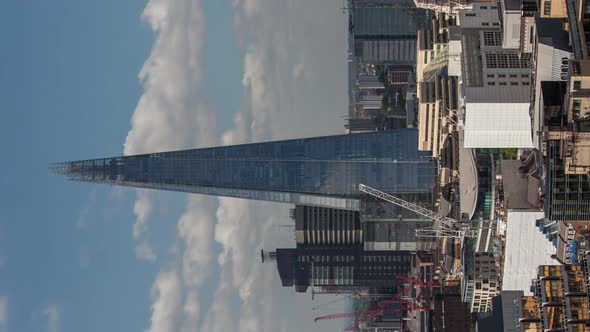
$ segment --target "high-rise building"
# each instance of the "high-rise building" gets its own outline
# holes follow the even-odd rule
[[[363,243],[362,234],[360,212],[358,211],[323,207],[302,205],[296,205],[293,211],[293,218],[295,222],[295,236],[297,244],[318,245],[345,245]]]
[[[295,248],[283,249],[277,249],[276,252],[262,253],[263,261],[276,261],[277,266],[282,285],[286,287],[294,286],[297,292],[305,292],[309,286],[333,289],[365,289],[369,287],[393,287],[399,284],[398,276],[406,276],[411,272],[415,257],[410,251],[365,251],[360,243],[356,245],[336,246],[321,246],[299,245]]]
[[[428,154],[417,150],[417,131],[413,129],[396,130],[368,133],[307,138],[167,152],[156,152],[147,154],[58,163],[50,165],[50,172],[65,175],[74,180],[146,188],[177,191],[260,200],[359,210],[362,193],[356,189],[356,185],[363,183],[388,193],[413,195],[430,193],[434,182],[436,166]]]
[[[352,0],[350,4],[352,23],[354,34],[354,54],[363,61],[375,63],[406,63],[411,64],[415,63],[416,49],[416,30],[426,22],[426,11],[415,7],[412,1],[395,1]]]

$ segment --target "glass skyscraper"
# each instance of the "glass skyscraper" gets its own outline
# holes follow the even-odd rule
[[[359,210],[361,193],[354,186],[362,183],[389,193],[402,194],[430,193],[435,179],[435,163],[428,154],[417,150],[417,132],[414,128],[388,131],[307,138],[156,153],[50,164],[50,173],[65,175],[72,179],[100,183],[232,197]]]

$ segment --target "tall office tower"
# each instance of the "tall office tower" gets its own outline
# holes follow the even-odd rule
[[[318,245],[345,245],[362,243],[361,217],[359,211],[323,207],[302,205],[296,205],[293,211],[293,218],[295,222],[295,236],[297,244]]]
[[[349,7],[351,13],[352,27],[354,37],[354,55],[363,61],[374,63],[382,63],[386,62],[416,64],[416,34],[418,29],[427,23],[425,10],[417,9],[412,1],[407,0],[387,1],[363,0],[352,0]]]
[[[393,287],[399,284],[397,277],[401,275],[407,276],[411,271],[416,256],[409,251],[365,251],[361,244],[334,247],[302,245],[292,249],[277,249],[276,252],[262,253],[263,261],[276,261],[278,271],[283,287],[294,286],[297,292],[305,292],[309,286],[333,289],[361,289],[369,287]]]
[[[148,154],[58,163],[50,165],[50,172],[65,175],[75,180],[127,186],[290,203],[359,210],[362,193],[355,188],[356,184],[363,183],[388,193],[401,194],[418,194],[431,192],[435,176],[435,164],[426,153],[417,150],[417,131],[412,128],[392,131],[308,138],[168,152],[157,152]]]

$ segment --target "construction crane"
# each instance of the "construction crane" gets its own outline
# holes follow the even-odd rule
[[[381,305],[378,309],[368,311],[364,310],[352,312],[340,313],[332,314],[318,317],[314,318],[314,322],[317,322],[321,320],[326,320],[358,316],[363,317],[367,316],[371,317],[379,314],[385,312],[391,312],[386,310],[385,306],[391,304],[396,303],[400,303],[407,308],[413,308],[411,309],[417,308],[424,309],[423,307],[411,301],[398,298],[393,301],[386,304]]]
[[[463,225],[454,219],[442,216],[437,213],[413,203],[408,202],[400,198],[363,184],[358,184],[358,190],[374,197],[391,203],[411,211],[422,216],[430,219],[434,221],[434,224],[432,228],[422,228],[416,230],[416,235],[420,237],[428,237],[433,238],[448,237],[458,239],[462,241],[465,237],[474,237],[478,234],[476,230],[467,229],[467,225]]]
[[[420,287],[431,287],[432,285],[432,283],[424,282],[417,279],[412,278],[405,276],[401,275],[397,278],[409,282]]]
[[[385,311],[384,307],[392,303],[382,304],[379,309],[373,311],[366,315],[362,316],[357,320],[347,329],[344,331],[354,331],[363,323],[369,320],[374,318],[376,316],[385,312],[402,312],[411,310],[428,311],[430,307],[426,306],[422,306],[409,302],[404,304],[403,308],[397,308],[389,311]]]
[[[403,299],[404,296],[412,289],[410,285],[403,288],[401,293],[395,295],[390,299],[379,304],[377,309],[367,311],[367,310],[344,313],[340,313],[317,317],[313,321],[317,322],[321,320],[354,317],[358,317],[358,319],[348,328],[344,331],[351,331],[355,329],[364,322],[374,318],[376,316],[385,313],[402,312],[411,310],[428,311],[429,309],[428,305],[424,304],[424,305],[419,304],[414,301]],[[389,309],[386,307],[394,303],[399,303],[403,306],[399,307],[401,308]]]

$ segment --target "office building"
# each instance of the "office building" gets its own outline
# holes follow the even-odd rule
[[[295,222],[295,236],[297,244],[318,245],[346,245],[362,243],[363,239],[361,224],[360,211],[302,205],[296,205],[292,212],[292,216]]]
[[[304,205],[296,205],[292,212],[292,216],[295,222],[295,236],[297,244],[312,246],[337,246],[357,244],[362,244],[365,251],[425,251],[435,248],[435,239],[416,237],[416,228],[426,228],[432,225],[432,221],[419,218],[408,211],[401,210],[389,203],[372,200],[362,202],[361,211],[348,210]],[[431,204],[431,195],[421,195],[421,197],[414,196],[405,198],[429,208]]]
[[[283,287],[294,287],[297,292],[306,292],[309,287],[317,287],[343,290],[366,289],[370,287],[393,287],[399,284],[397,276],[410,274],[416,256],[408,251],[365,251],[361,244],[342,246],[321,246],[299,245],[295,248],[283,249],[277,249],[276,252],[262,253],[263,261],[275,261]]]
[[[545,168],[546,172],[544,209],[546,217],[549,221],[559,220],[572,224],[579,230],[587,228],[590,217],[590,118],[590,62],[586,60],[572,60],[569,65],[569,78],[565,87],[562,82],[558,88],[552,89],[557,83],[546,83],[546,89],[543,89],[543,116],[544,124],[541,139],[541,149],[545,156]]]
[[[506,332],[521,332],[519,321],[521,309],[521,299],[523,296],[523,291],[502,291],[492,299],[492,309],[490,313],[482,315],[478,318],[476,325],[476,330],[479,332],[497,332],[501,331]]]
[[[355,186],[362,183],[389,193],[402,194],[418,194],[431,192],[436,169],[435,164],[427,154],[417,150],[417,132],[414,128],[378,132],[318,137],[167,152],[156,152],[148,154],[59,163],[49,165],[52,173],[65,175],[75,180],[118,185],[270,201],[321,206],[353,210],[359,210],[362,196]]]
[[[462,301],[460,290],[460,286],[449,283],[442,288],[440,293],[434,295],[433,318],[433,323],[434,331],[451,332],[471,332],[471,314],[467,303]]]
[[[531,72],[533,76],[531,82],[533,86],[532,90],[531,113],[533,117],[533,144],[539,150],[541,144],[539,136],[542,131],[543,121],[543,117],[540,97],[543,81],[567,81],[569,60],[573,57],[572,49],[569,43],[569,35],[565,28],[565,20],[557,18],[542,18],[536,17],[532,28],[533,34],[533,46],[534,70]]]
[[[490,3],[473,3],[473,9],[459,12],[457,22],[461,29],[461,56],[463,89],[465,112],[464,137],[464,148],[532,148],[531,127],[531,119],[529,115],[530,97],[530,60],[519,56],[517,49],[502,49],[502,33],[497,5]]]
[[[354,34],[354,55],[362,62],[377,63],[414,64],[416,55],[416,32],[426,19],[426,11],[415,8],[414,4],[409,0],[390,2],[367,0],[353,0],[348,3],[351,17],[351,23]]]
[[[472,295],[466,299],[470,306],[472,312],[488,312],[491,308],[491,300],[501,289],[501,271],[499,253],[497,243],[494,243],[496,226],[495,222],[483,224],[480,228],[475,247],[476,249],[473,260],[473,273],[468,276],[469,283],[472,283],[473,289]]]
[[[439,12],[434,15],[432,21],[432,29],[423,29],[418,31],[418,58],[416,70],[417,74],[418,116],[419,142],[419,151],[431,151],[433,157],[437,158],[452,133],[456,131],[459,88],[458,77],[447,75],[448,58],[449,29],[454,23],[454,18]],[[456,33],[451,37],[457,37]]]

